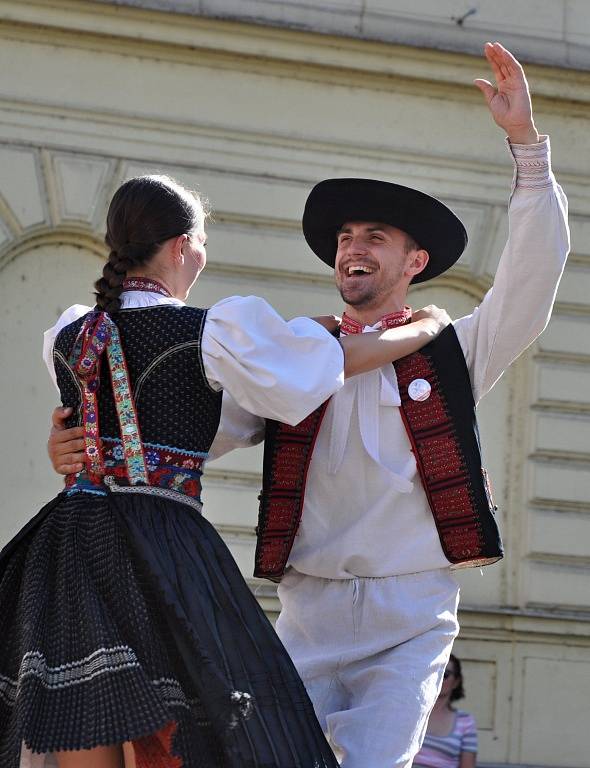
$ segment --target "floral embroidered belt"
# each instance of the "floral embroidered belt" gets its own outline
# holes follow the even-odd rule
[[[207,457],[207,453],[187,451],[173,447],[150,443],[143,443],[143,447],[148,480],[148,484],[130,485],[122,440],[102,437],[101,441],[104,464],[104,475],[99,478],[96,474],[85,471],[65,476],[65,485],[68,493],[84,492],[105,495],[108,491],[144,493],[162,496],[183,502],[200,510],[202,464]]]

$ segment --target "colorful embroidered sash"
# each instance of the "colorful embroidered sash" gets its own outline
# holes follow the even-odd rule
[[[100,438],[97,393],[100,382],[101,355],[106,351],[110,372],[129,485],[149,484],[148,476],[135,406],[131,390],[129,376],[117,326],[105,312],[92,312],[87,317],[80,331],[71,356],[70,363],[81,384],[85,449],[88,465],[87,469],[91,482],[99,483],[105,474],[105,463]]]

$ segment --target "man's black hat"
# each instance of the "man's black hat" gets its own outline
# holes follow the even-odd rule
[[[344,223],[355,221],[381,222],[395,227],[409,234],[429,255],[429,261],[424,271],[414,277],[412,283],[423,282],[442,274],[458,260],[467,245],[467,233],[460,219],[442,202],[420,191],[396,184],[377,180],[353,178],[339,178],[321,181],[311,191],[306,202],[302,223],[305,239],[316,255],[330,266],[334,268],[337,246],[337,233]]]

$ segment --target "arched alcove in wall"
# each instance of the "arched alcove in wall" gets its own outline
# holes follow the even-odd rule
[[[1,461],[3,469],[3,511],[0,517],[0,540],[5,541],[46,501],[60,489],[61,483],[50,467],[45,444],[49,428],[51,411],[60,401],[42,358],[43,330],[53,325],[63,310],[74,303],[93,304],[91,287],[101,268],[99,257],[105,250],[97,239],[83,232],[47,230],[13,244],[0,261],[0,346],[2,350],[2,375],[0,379],[0,396],[2,404],[2,437],[0,441]]]

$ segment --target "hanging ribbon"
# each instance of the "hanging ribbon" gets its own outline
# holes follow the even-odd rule
[[[108,360],[115,404],[129,481],[130,485],[149,484],[148,476],[135,406],[127,367],[118,329],[107,313],[94,311],[87,316],[73,348],[70,363],[81,384],[82,394],[84,440],[89,474],[93,482],[100,482],[105,473],[105,468],[100,436],[97,392],[100,384],[100,372],[102,356],[106,350]]]

